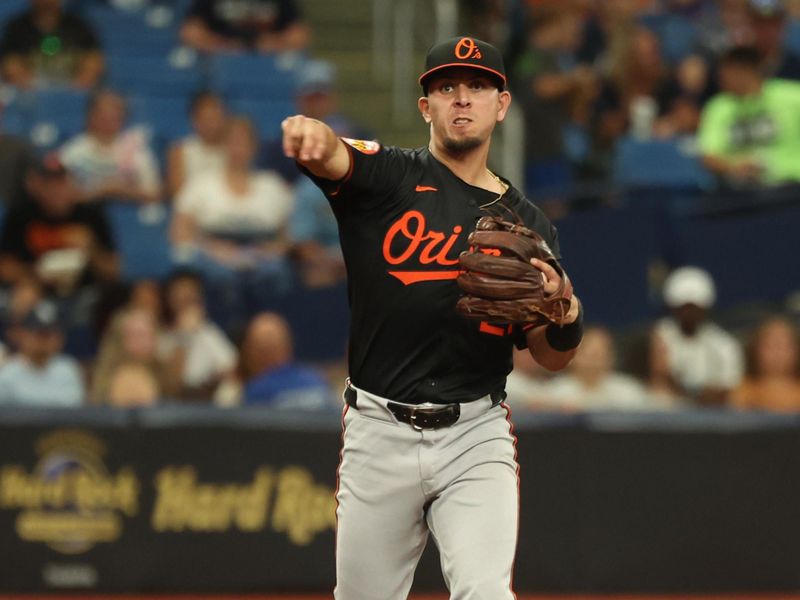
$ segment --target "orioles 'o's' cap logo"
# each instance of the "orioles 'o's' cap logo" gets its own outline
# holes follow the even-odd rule
[[[455,57],[460,60],[473,59],[481,59],[482,56],[476,43],[472,38],[464,37],[459,40],[455,47],[454,52]]]

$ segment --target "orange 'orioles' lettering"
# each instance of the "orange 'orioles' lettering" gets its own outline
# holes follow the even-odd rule
[[[388,229],[383,242],[383,257],[389,265],[399,265],[407,262],[416,254],[420,265],[430,265],[453,266],[458,265],[458,258],[448,257],[464,228],[459,225],[454,226],[450,235],[432,230],[427,230],[425,217],[421,212],[413,210],[405,213]],[[458,270],[439,270],[437,271],[389,271],[390,275],[394,276],[406,285],[423,281],[454,279],[458,276]],[[391,250],[397,239],[408,243],[401,252]]]
[[[396,265],[406,262],[422,247],[420,254],[420,264],[427,264],[434,263],[445,266],[450,266],[458,264],[458,259],[449,259],[446,255],[452,248],[462,230],[461,226],[455,226],[452,233],[442,247],[437,251],[436,246],[445,240],[445,234],[437,231],[426,231],[426,221],[424,215],[418,211],[408,211],[389,228],[385,237],[383,247],[383,254],[385,259],[389,264]],[[398,235],[408,241],[408,247],[396,257],[392,253],[391,246]]]

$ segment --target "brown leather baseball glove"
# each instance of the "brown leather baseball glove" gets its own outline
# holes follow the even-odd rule
[[[459,300],[456,306],[458,312],[465,317],[497,323],[528,324],[561,323],[569,311],[573,289],[568,277],[541,236],[535,232],[521,225],[511,223],[494,216],[486,216],[479,219],[475,230],[469,235],[470,251],[462,253],[459,259],[462,270],[456,281],[466,295]],[[545,293],[542,272],[530,263],[534,257],[551,265],[560,275],[561,280],[558,290],[549,294]]]

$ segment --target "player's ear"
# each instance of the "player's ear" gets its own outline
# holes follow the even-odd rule
[[[423,96],[418,99],[418,107],[421,114],[424,120],[428,124],[430,124],[431,118],[429,112],[429,102],[427,97]]]
[[[499,92],[498,97],[498,105],[497,122],[502,122],[504,119],[511,103],[511,96],[510,91],[504,90]]]

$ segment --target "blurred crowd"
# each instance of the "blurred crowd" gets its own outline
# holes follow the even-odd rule
[[[674,141],[681,152],[698,154],[719,185],[737,187],[759,184],[774,185],[800,181],[800,170],[792,157],[800,141],[800,132],[793,117],[800,94],[800,29],[794,17],[800,14],[800,4],[788,0],[534,0],[476,0],[467,3],[475,28],[489,39],[505,48],[514,92],[524,108],[526,133],[526,182],[530,192],[557,194],[574,183],[606,181],[614,174],[615,151],[621,139]]]
[[[129,97],[105,85],[111,62],[83,10],[99,4],[123,11],[148,0],[27,0],[7,21],[0,37],[0,69],[4,85],[25,94],[62,86],[89,92],[82,130],[43,152],[24,137],[0,133],[0,195],[5,207],[0,240],[0,403],[34,406],[149,406],[166,402],[261,405],[335,411],[345,372],[344,359],[314,366],[296,361],[291,323],[271,303],[294,290],[343,286],[344,268],[335,221],[323,195],[282,156],[280,145],[251,118],[237,113],[219,90],[197,89],[184,100],[192,131],[157,149],[145,128],[129,125]],[[514,94],[523,107],[526,131],[526,187],[534,194],[568,184],[610,177],[614,146],[623,138],[695,139],[704,163],[724,185],[777,184],[800,180],[793,146],[799,145],[800,59],[786,45],[793,5],[775,0],[543,0],[520,3],[497,1],[463,3],[475,20],[474,32],[506,49]],[[783,411],[800,411],[800,376],[797,332],[791,319],[772,314],[753,331],[729,333],[712,321],[716,291],[711,275],[693,266],[673,270],[662,288],[666,316],[619,350],[620,335],[601,326],[590,327],[574,363],[565,373],[545,374],[524,351],[516,354],[507,392],[514,408],[537,410],[664,410],[689,407],[723,407]],[[202,55],[303,53],[306,58],[295,74],[292,99],[297,111],[328,122],[342,136],[371,139],[371,133],[338,111],[333,66],[307,55],[312,32],[294,0],[188,0],[176,3],[152,1],[154,8],[180,10],[176,41]],[[163,279],[125,279],[117,240],[105,209],[112,202],[167,210],[171,273]]]
[[[551,374],[539,367],[525,350],[516,352],[507,390],[511,404],[521,408],[574,411],[597,410],[628,410],[637,411],[708,407],[783,412],[800,411],[800,340],[796,326],[789,317],[776,314],[766,315],[756,327],[740,336],[731,334],[714,322],[711,316],[716,299],[715,285],[709,274],[698,267],[686,266],[674,270],[664,282],[663,299],[667,314],[629,342],[624,360],[620,361],[614,334],[603,326],[588,326],[578,355],[565,373]],[[619,363],[627,363],[625,372]]]

